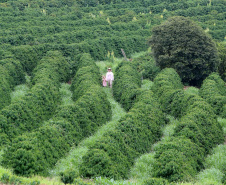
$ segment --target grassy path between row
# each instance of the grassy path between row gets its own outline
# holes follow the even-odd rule
[[[122,108],[120,104],[115,101],[112,95],[112,89],[108,88],[103,88],[104,91],[111,105],[112,113],[112,120],[108,122],[104,125],[93,135],[87,138],[80,142],[80,144],[76,147],[72,149],[66,158],[60,160],[57,164],[55,168],[51,173],[55,175],[61,174],[60,173],[70,169],[78,175],[79,175],[79,166],[80,166],[82,162],[82,158],[86,153],[91,145],[96,142],[97,139],[103,136],[103,134],[109,131],[110,130],[114,129],[118,122],[120,118],[124,116],[126,113],[124,109]]]

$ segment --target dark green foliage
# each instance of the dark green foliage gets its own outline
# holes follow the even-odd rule
[[[36,67],[38,60],[40,59],[37,54],[35,50],[31,46],[27,45],[23,45],[16,47],[12,48],[12,52],[14,55],[16,59],[20,61],[23,67],[24,71],[28,73],[29,74],[31,74],[32,70]]]
[[[8,183],[9,181],[10,176],[6,173],[4,173],[1,178],[0,181],[4,183]]]
[[[31,131],[41,126],[41,122],[50,118],[53,114],[59,102],[59,90],[60,82],[68,79],[69,73],[69,66],[68,64],[59,52],[55,51],[56,52],[48,52],[46,56],[40,61],[40,63],[34,71],[33,78],[32,80],[34,84],[30,91],[21,99],[17,102],[15,102],[4,108],[0,113],[0,114],[5,116],[7,119],[7,124],[2,131],[2,135],[4,133],[8,136],[10,140],[19,135],[25,132]]]
[[[98,69],[91,68],[93,67],[91,66],[86,66],[88,67],[83,67],[78,70],[72,81],[72,84],[71,89],[74,93],[73,94],[73,100],[76,100],[93,85],[100,85],[101,83],[101,76]]]
[[[141,76],[137,70],[135,65],[130,62],[124,62],[120,63],[115,72],[115,80],[113,84],[113,91],[115,99],[122,104],[123,108],[128,111],[133,105],[136,98],[138,88],[141,86]]]
[[[89,136],[94,133],[97,129],[111,118],[111,108],[104,92],[98,83],[95,83],[80,93],[78,99],[74,104],[68,105],[60,106],[52,119],[47,122],[41,127],[28,134],[25,134],[16,138],[12,142],[12,146],[8,148],[7,153],[10,155],[3,155],[3,165],[13,168],[15,173],[25,176],[30,176],[34,174],[47,175],[49,170],[55,165],[57,161],[69,151],[70,147],[77,145],[81,139]],[[62,180],[65,183],[72,182],[74,177],[70,172],[61,175]],[[43,81],[40,77],[33,88],[38,87]],[[76,80],[80,81],[83,76],[80,70],[78,70],[79,74]],[[52,81],[58,83],[61,79],[53,76]],[[48,107],[48,102],[46,99],[42,104],[46,103],[45,107],[49,110],[52,108]],[[49,113],[47,110],[41,113],[42,116]],[[23,125],[24,129],[28,131],[27,125]],[[40,92],[47,92],[43,89],[40,89]],[[96,76],[96,70],[92,75]],[[81,65],[81,69],[86,68]],[[86,65],[90,65],[88,61]],[[44,66],[42,62],[40,66]],[[55,102],[52,106],[56,106]],[[90,64],[95,65],[95,62]],[[33,123],[39,123],[34,121],[33,121]],[[91,79],[86,79],[91,81]]]
[[[0,65],[4,66],[4,68],[8,71],[9,75],[9,78],[8,83],[9,83],[11,88],[12,88],[17,85],[24,83],[25,83],[25,76],[21,63],[19,61],[12,58],[6,58],[8,59],[4,59],[0,60]]]
[[[151,178],[146,180],[142,183],[145,185],[168,185],[169,184],[167,180],[162,178]]]
[[[172,137],[170,140],[165,143],[164,142],[159,145],[157,149],[155,149],[155,157],[156,161],[153,166],[155,175],[153,176],[166,178],[171,182],[178,181],[182,180],[187,181],[191,180],[197,172],[201,168],[200,163],[202,162],[204,154],[204,151],[195,144],[188,139],[181,137]]]
[[[165,124],[165,120],[163,114],[160,109],[159,105],[155,98],[153,98],[153,93],[150,91],[143,91],[138,98],[138,100],[128,114],[120,120],[115,129],[115,130],[107,132],[104,136],[100,138],[96,141],[88,152],[83,159],[83,163],[80,168],[80,175],[87,177],[93,177],[104,176],[116,179],[124,178],[128,177],[129,168],[133,165],[135,158],[142,154],[147,152],[151,150],[151,145],[157,141],[161,136],[161,125]]]
[[[203,166],[203,157],[207,155],[214,146],[223,142],[224,140],[222,128],[217,121],[217,117],[212,107],[204,99],[197,95],[187,93],[180,89],[181,84],[174,70],[170,69],[164,69],[158,74],[154,80],[154,84],[153,89],[162,104],[164,111],[180,119],[180,124],[177,124],[174,130],[173,138],[161,143],[160,146],[155,149],[156,154],[155,157],[156,161],[153,170],[156,177],[162,177],[167,179],[171,182],[176,181],[190,181]]]
[[[61,172],[60,175],[61,181],[65,184],[72,184],[73,183],[75,178],[76,178],[76,174],[72,171],[63,171],[65,172]]]
[[[38,65],[34,70],[33,74],[32,79],[33,84],[41,82],[42,83],[46,81],[56,82],[55,86],[56,85],[57,85],[61,82],[65,82],[69,80],[70,74],[70,68],[69,64],[59,51],[50,51],[48,52],[47,52],[46,56],[42,58],[43,59],[38,62]]]
[[[0,65],[0,93],[1,98],[0,99],[0,109],[1,109],[7,105],[10,104],[11,100],[11,99],[10,95],[11,91],[9,80],[10,78],[8,70],[7,70],[2,66]]]
[[[206,99],[209,104],[213,107],[216,114],[219,115],[223,115],[223,108],[226,104],[226,88],[225,83],[217,73],[213,73],[205,79],[201,87],[199,92],[202,97]]]
[[[158,74],[154,80],[154,84],[152,88],[152,89],[157,97],[158,97],[164,111],[168,113],[172,112],[178,116],[180,113],[177,112],[177,109],[180,107],[176,105],[172,105],[171,107],[171,103],[173,100],[174,96],[175,96],[182,93],[183,94],[182,90],[183,84],[182,86],[181,80],[179,76],[174,69],[170,68],[165,68]]]
[[[218,72],[223,80],[226,82],[226,45],[223,41],[222,43],[217,43],[217,47],[220,60],[219,66],[218,67]]]
[[[35,173],[38,173],[42,175],[47,175],[48,169],[52,167],[60,157],[62,157],[65,152],[69,150],[69,146],[67,140],[63,136],[65,131],[61,128],[61,129],[56,126],[52,125],[48,125],[38,129],[34,132],[30,133],[20,136],[13,140],[12,144],[5,153],[3,157],[3,163],[5,166],[12,167],[15,173],[21,175],[28,176]]]
[[[160,71],[160,69],[157,65],[156,67],[156,63],[153,57],[148,53],[145,54],[139,57],[132,60],[132,63],[136,63],[134,64],[136,65],[138,70],[142,75],[143,79],[150,79],[152,82],[156,76]]]
[[[7,119],[7,124],[5,128],[4,129],[4,133],[6,133],[9,137],[11,139],[16,136],[24,132],[30,131],[40,126],[41,121],[48,119],[52,116],[57,104],[58,104],[59,100],[59,92],[57,88],[51,84],[47,83],[48,84],[38,84],[33,87],[29,93],[28,93],[21,99],[17,102],[13,103],[1,110],[0,114],[5,116]]]
[[[101,76],[99,70],[99,69],[91,57],[90,54],[85,53],[83,54],[82,54],[78,63],[77,71],[72,81],[71,89],[73,92],[73,99],[76,100],[82,95],[93,85],[100,85],[101,83]]]
[[[219,60],[216,47],[214,43],[208,35],[197,25],[188,18],[178,16],[169,18],[166,22],[152,29],[153,33],[151,38],[149,42],[153,50],[157,65],[158,65],[163,69],[167,67],[171,67],[175,69],[178,73],[182,79],[182,81],[190,84],[200,86],[203,80],[212,72],[217,70]]]

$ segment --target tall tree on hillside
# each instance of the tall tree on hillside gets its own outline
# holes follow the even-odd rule
[[[217,54],[217,50],[215,44],[209,36],[205,32],[202,28],[195,23],[189,19],[184,17],[179,16],[175,16],[170,18],[166,21],[160,25],[153,28],[152,32],[152,36],[149,41],[149,43],[152,49],[156,62],[162,69],[168,67],[174,68],[178,73],[182,79],[183,82],[191,85],[200,86],[202,82],[211,72],[216,71],[219,63],[219,58]]]

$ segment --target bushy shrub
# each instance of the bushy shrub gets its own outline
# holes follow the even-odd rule
[[[141,86],[141,76],[138,72],[135,65],[130,62],[123,62],[119,64],[120,65],[116,68],[115,75],[115,80],[113,86],[113,91],[115,99],[122,104],[123,108],[128,111],[133,105],[136,98],[137,93],[137,89]]]
[[[56,126],[52,125],[48,125],[38,129],[34,132],[30,133],[20,136],[13,140],[12,144],[5,153],[3,157],[3,162],[4,166],[10,167],[14,169],[15,174],[21,174],[19,175],[29,176],[32,174],[39,174],[44,176],[48,174],[48,169],[52,167],[60,157],[62,157],[65,152],[69,150],[69,146],[67,140],[63,136],[65,131]]]
[[[41,122],[50,118],[54,113],[59,102],[59,90],[60,82],[67,80],[69,73],[69,66],[68,64],[59,52],[56,51],[52,52],[48,52],[46,56],[40,61],[40,63],[34,71],[33,78],[32,80],[34,84],[29,92],[17,102],[13,103],[1,110],[0,114],[5,116],[7,119],[7,125],[4,130],[4,133],[8,135],[10,140],[22,133],[25,132],[31,131],[41,126]]]
[[[28,45],[20,45],[22,46],[13,47],[11,50],[14,55],[16,59],[20,61],[23,67],[23,70],[29,74],[31,74],[33,69],[35,68],[39,59],[39,58],[36,51],[35,52],[34,48]]]
[[[12,146],[8,150],[9,155],[4,155],[4,165],[12,167],[15,173],[26,176],[29,176],[33,174],[47,175],[49,169],[53,167],[56,164],[57,160],[67,153],[71,146],[77,145],[82,139],[91,135],[103,124],[111,118],[111,108],[104,92],[98,83],[94,83],[88,88],[81,92],[80,91],[79,97],[74,104],[60,106],[56,112],[53,118],[34,131],[28,134],[25,134],[16,138],[12,142]],[[42,78],[37,78],[38,82],[36,82],[32,89],[38,88],[34,91],[39,93],[42,98],[46,97],[45,101],[41,103],[44,104],[46,109],[51,110],[51,106],[55,107],[57,103],[50,105],[48,99],[49,95],[47,90],[52,86],[57,89],[53,83],[44,89],[43,82],[38,81]],[[65,182],[72,181],[72,174],[62,174],[62,180]],[[40,109],[36,108],[36,112],[41,112],[41,116],[47,116],[49,112],[41,107]],[[62,79],[55,77],[51,79],[57,83]],[[78,71],[80,75],[77,75],[78,81],[84,76]],[[51,100],[52,102],[56,102],[56,94]],[[35,104],[39,105],[38,99],[37,95],[37,100],[33,100]],[[19,162],[19,158],[21,158],[21,162]],[[93,81],[93,78],[88,80]],[[45,110],[45,113],[40,111]],[[86,68],[85,66],[80,69]],[[94,70],[94,76],[96,73]],[[42,63],[39,65],[43,66]],[[38,142],[34,141],[38,140]]]
[[[222,43],[217,43],[217,47],[220,60],[219,66],[218,68],[218,72],[223,80],[226,81],[226,46],[225,42],[220,42]]]
[[[178,97],[182,96],[183,98],[183,93],[182,89],[183,85],[182,86],[181,80],[179,76],[174,69],[170,68],[165,68],[158,74],[154,80],[154,84],[152,87],[152,89],[156,96],[158,97],[163,109],[166,113],[172,114],[175,116],[180,116],[180,108],[178,111],[178,107],[182,108],[181,107],[177,105],[171,104],[173,101],[174,100],[182,101],[180,100],[182,99]]]
[[[38,65],[34,70],[32,78],[33,85],[34,84],[41,82],[40,83],[50,80],[51,80],[52,84],[54,82],[56,86],[57,85],[61,82],[65,82],[69,80],[70,74],[70,67],[68,62],[62,55],[59,51],[49,51],[38,63]]]
[[[129,168],[131,167],[134,162],[134,159],[140,155],[147,152],[151,150],[151,145],[157,141],[161,136],[161,125],[165,124],[164,114],[161,111],[160,106],[155,98],[153,98],[153,93],[149,91],[140,92],[138,100],[130,110],[128,114],[120,120],[115,129],[115,130],[107,132],[104,136],[99,139],[92,145],[90,150],[84,156],[82,165],[80,167],[80,171],[81,175],[89,177],[97,177],[101,175],[104,176],[116,179],[124,178],[128,177]],[[105,161],[104,164],[106,165],[102,165],[103,161]],[[94,159],[93,156],[97,156]],[[105,159],[109,159],[106,162]],[[146,98],[141,98],[144,96]]]
[[[101,76],[99,70],[97,66],[94,62],[90,55],[90,54],[89,54],[86,53],[82,54],[77,65],[77,69],[76,74],[72,80],[71,90],[73,91],[73,100],[76,100],[81,96],[93,85],[100,85],[101,83]]]
[[[172,89],[182,89],[183,85],[182,86],[181,80],[179,76],[176,71],[172,68],[166,68],[162,70],[161,71],[156,77],[154,80],[154,85],[152,89],[153,89],[154,93],[156,93],[159,97],[163,94],[161,94],[164,90],[164,88],[168,88],[168,87]],[[165,91],[167,91],[166,89]]]
[[[0,66],[0,87],[1,85],[0,92],[0,97],[1,95],[0,102],[0,109],[1,109],[7,105],[10,104],[11,100],[11,99],[10,95],[11,91],[9,80],[10,77],[8,71],[2,66]]]
[[[0,65],[1,65],[7,70],[9,74],[9,78],[8,83],[9,83],[11,88],[12,88],[13,90],[14,86],[24,83],[25,83],[25,76],[22,65],[21,64],[19,61],[12,58],[8,58],[6,59],[0,60]]]
[[[153,89],[162,104],[163,110],[167,113],[179,118],[180,124],[177,124],[174,130],[173,138],[169,139],[160,143],[160,147],[156,147],[155,164],[153,171],[155,177],[162,177],[167,179],[171,182],[174,181],[190,181],[195,175],[203,166],[203,160],[202,158],[208,154],[211,148],[224,141],[222,128],[217,121],[217,117],[212,107],[201,97],[195,94],[190,94],[180,88],[182,85],[179,80],[173,80],[172,76],[177,76],[175,73],[170,75],[171,69],[164,69],[155,77],[154,82]],[[189,150],[188,148],[194,148]]]
[[[149,54],[147,53],[139,57],[132,60],[132,64],[133,63],[137,66],[137,70],[141,73],[143,78],[146,79],[150,79],[152,82],[156,76],[160,71],[160,69],[157,65],[156,67],[156,63],[152,56]]]
[[[65,184],[72,184],[73,183],[75,178],[76,178],[75,173],[72,171],[65,171],[60,173],[60,177],[61,181]]]
[[[226,90],[225,83],[217,73],[213,73],[204,80],[199,92],[200,96],[201,96],[206,99],[209,104],[213,107],[216,114],[221,115],[223,111],[223,108],[226,104]]]
[[[156,149],[155,147],[155,162],[153,166],[154,174],[154,176],[159,177],[167,178],[170,182],[181,180],[188,181],[192,179],[197,172],[202,167],[199,165],[203,159],[204,151],[200,148],[194,143],[190,141],[190,140],[183,137],[172,137],[169,141],[161,143]]]

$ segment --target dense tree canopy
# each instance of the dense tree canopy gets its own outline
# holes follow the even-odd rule
[[[215,44],[209,36],[205,32],[202,28],[189,19],[181,16],[176,16],[170,18],[166,21],[160,25],[153,28],[153,32],[152,36],[149,41],[153,51],[157,64],[162,68],[171,67],[175,69],[179,74],[183,82],[188,83],[192,85],[200,85],[203,80],[212,72],[217,70],[217,68],[219,61]]]

